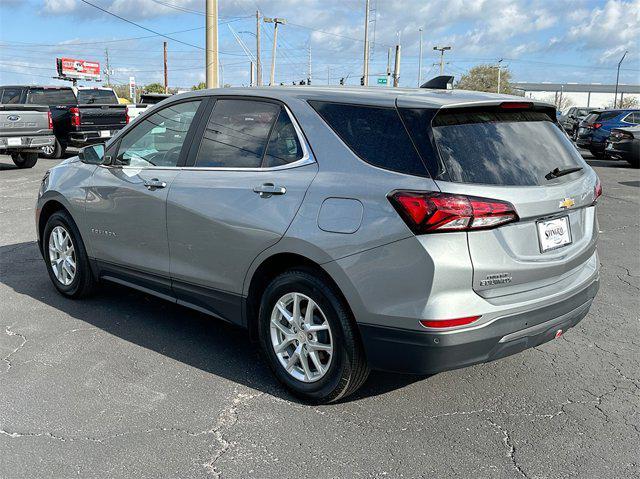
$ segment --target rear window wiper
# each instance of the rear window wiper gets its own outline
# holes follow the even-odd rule
[[[561,170],[560,169],[556,167],[556,168],[545,175],[545,179],[549,180],[563,176],[572,173],[579,171],[580,171],[584,168],[580,167],[574,167]]]

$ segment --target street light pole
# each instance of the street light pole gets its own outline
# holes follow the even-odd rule
[[[498,63],[497,68],[498,66],[498,76],[497,87],[497,91],[498,95],[500,93],[501,83],[501,62],[503,61],[502,57],[497,63]]]
[[[617,97],[619,81],[619,74],[621,65],[628,52],[626,50],[622,57],[618,63],[617,70],[616,84],[615,89],[614,100],[613,107],[616,108],[617,101]]]
[[[366,0],[365,5],[366,10],[365,15],[364,41],[364,50],[363,73],[363,78],[362,85],[367,87],[368,83],[369,51],[369,45],[368,34],[369,18],[370,0]]]
[[[272,57],[270,77],[270,86],[273,86],[275,82],[275,68],[276,60],[277,40],[278,24],[286,24],[286,19],[282,18],[270,18],[264,17],[264,23],[274,23],[274,33],[273,40]]]
[[[419,53],[418,84],[419,88],[422,83],[422,68],[423,48],[423,27],[419,28],[420,38]]]
[[[260,13],[258,9],[256,12],[256,74],[256,85],[261,87],[262,83],[262,65],[261,61],[260,28]]]
[[[440,75],[443,75],[444,71],[444,52],[452,49],[452,47],[450,46],[441,46],[443,47],[438,46],[434,46],[432,50],[440,51],[440,63],[439,61],[440,69]]]

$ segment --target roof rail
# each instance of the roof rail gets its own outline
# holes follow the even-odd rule
[[[445,90],[449,89],[453,89],[454,76],[446,75],[442,75],[433,78],[420,86],[420,88],[431,89],[441,89]]]

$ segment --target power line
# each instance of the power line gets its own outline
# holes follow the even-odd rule
[[[110,11],[92,3],[87,0],[79,0],[84,3],[93,7],[101,11],[117,18],[123,21],[154,34],[168,39],[181,44],[202,50],[205,50],[205,48],[200,46],[189,43],[164,34],[143,26],[137,23],[127,19]]]

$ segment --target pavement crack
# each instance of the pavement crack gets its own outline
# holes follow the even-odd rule
[[[202,464],[206,471],[211,474],[214,478],[219,479],[222,475],[216,464],[222,456],[228,452],[232,444],[224,435],[233,428],[238,421],[239,417],[239,409],[250,401],[265,394],[263,393],[255,393],[249,394],[237,392],[236,386],[236,393],[231,402],[219,415],[214,426],[204,433],[214,435],[218,445],[214,450],[211,458],[206,462]]]
[[[14,337],[19,337],[21,340],[20,344],[1,359],[7,364],[7,368],[5,372],[8,372],[12,367],[11,357],[22,349],[27,342],[27,338],[23,335],[19,333],[12,331],[12,326],[5,326],[5,331],[4,331],[7,336]]]
[[[518,463],[516,456],[516,449],[510,436],[509,431],[498,424],[488,419],[487,418],[487,422],[495,429],[502,433],[502,440],[507,450],[507,454],[513,466],[520,475],[521,477],[525,478],[529,477]]]

